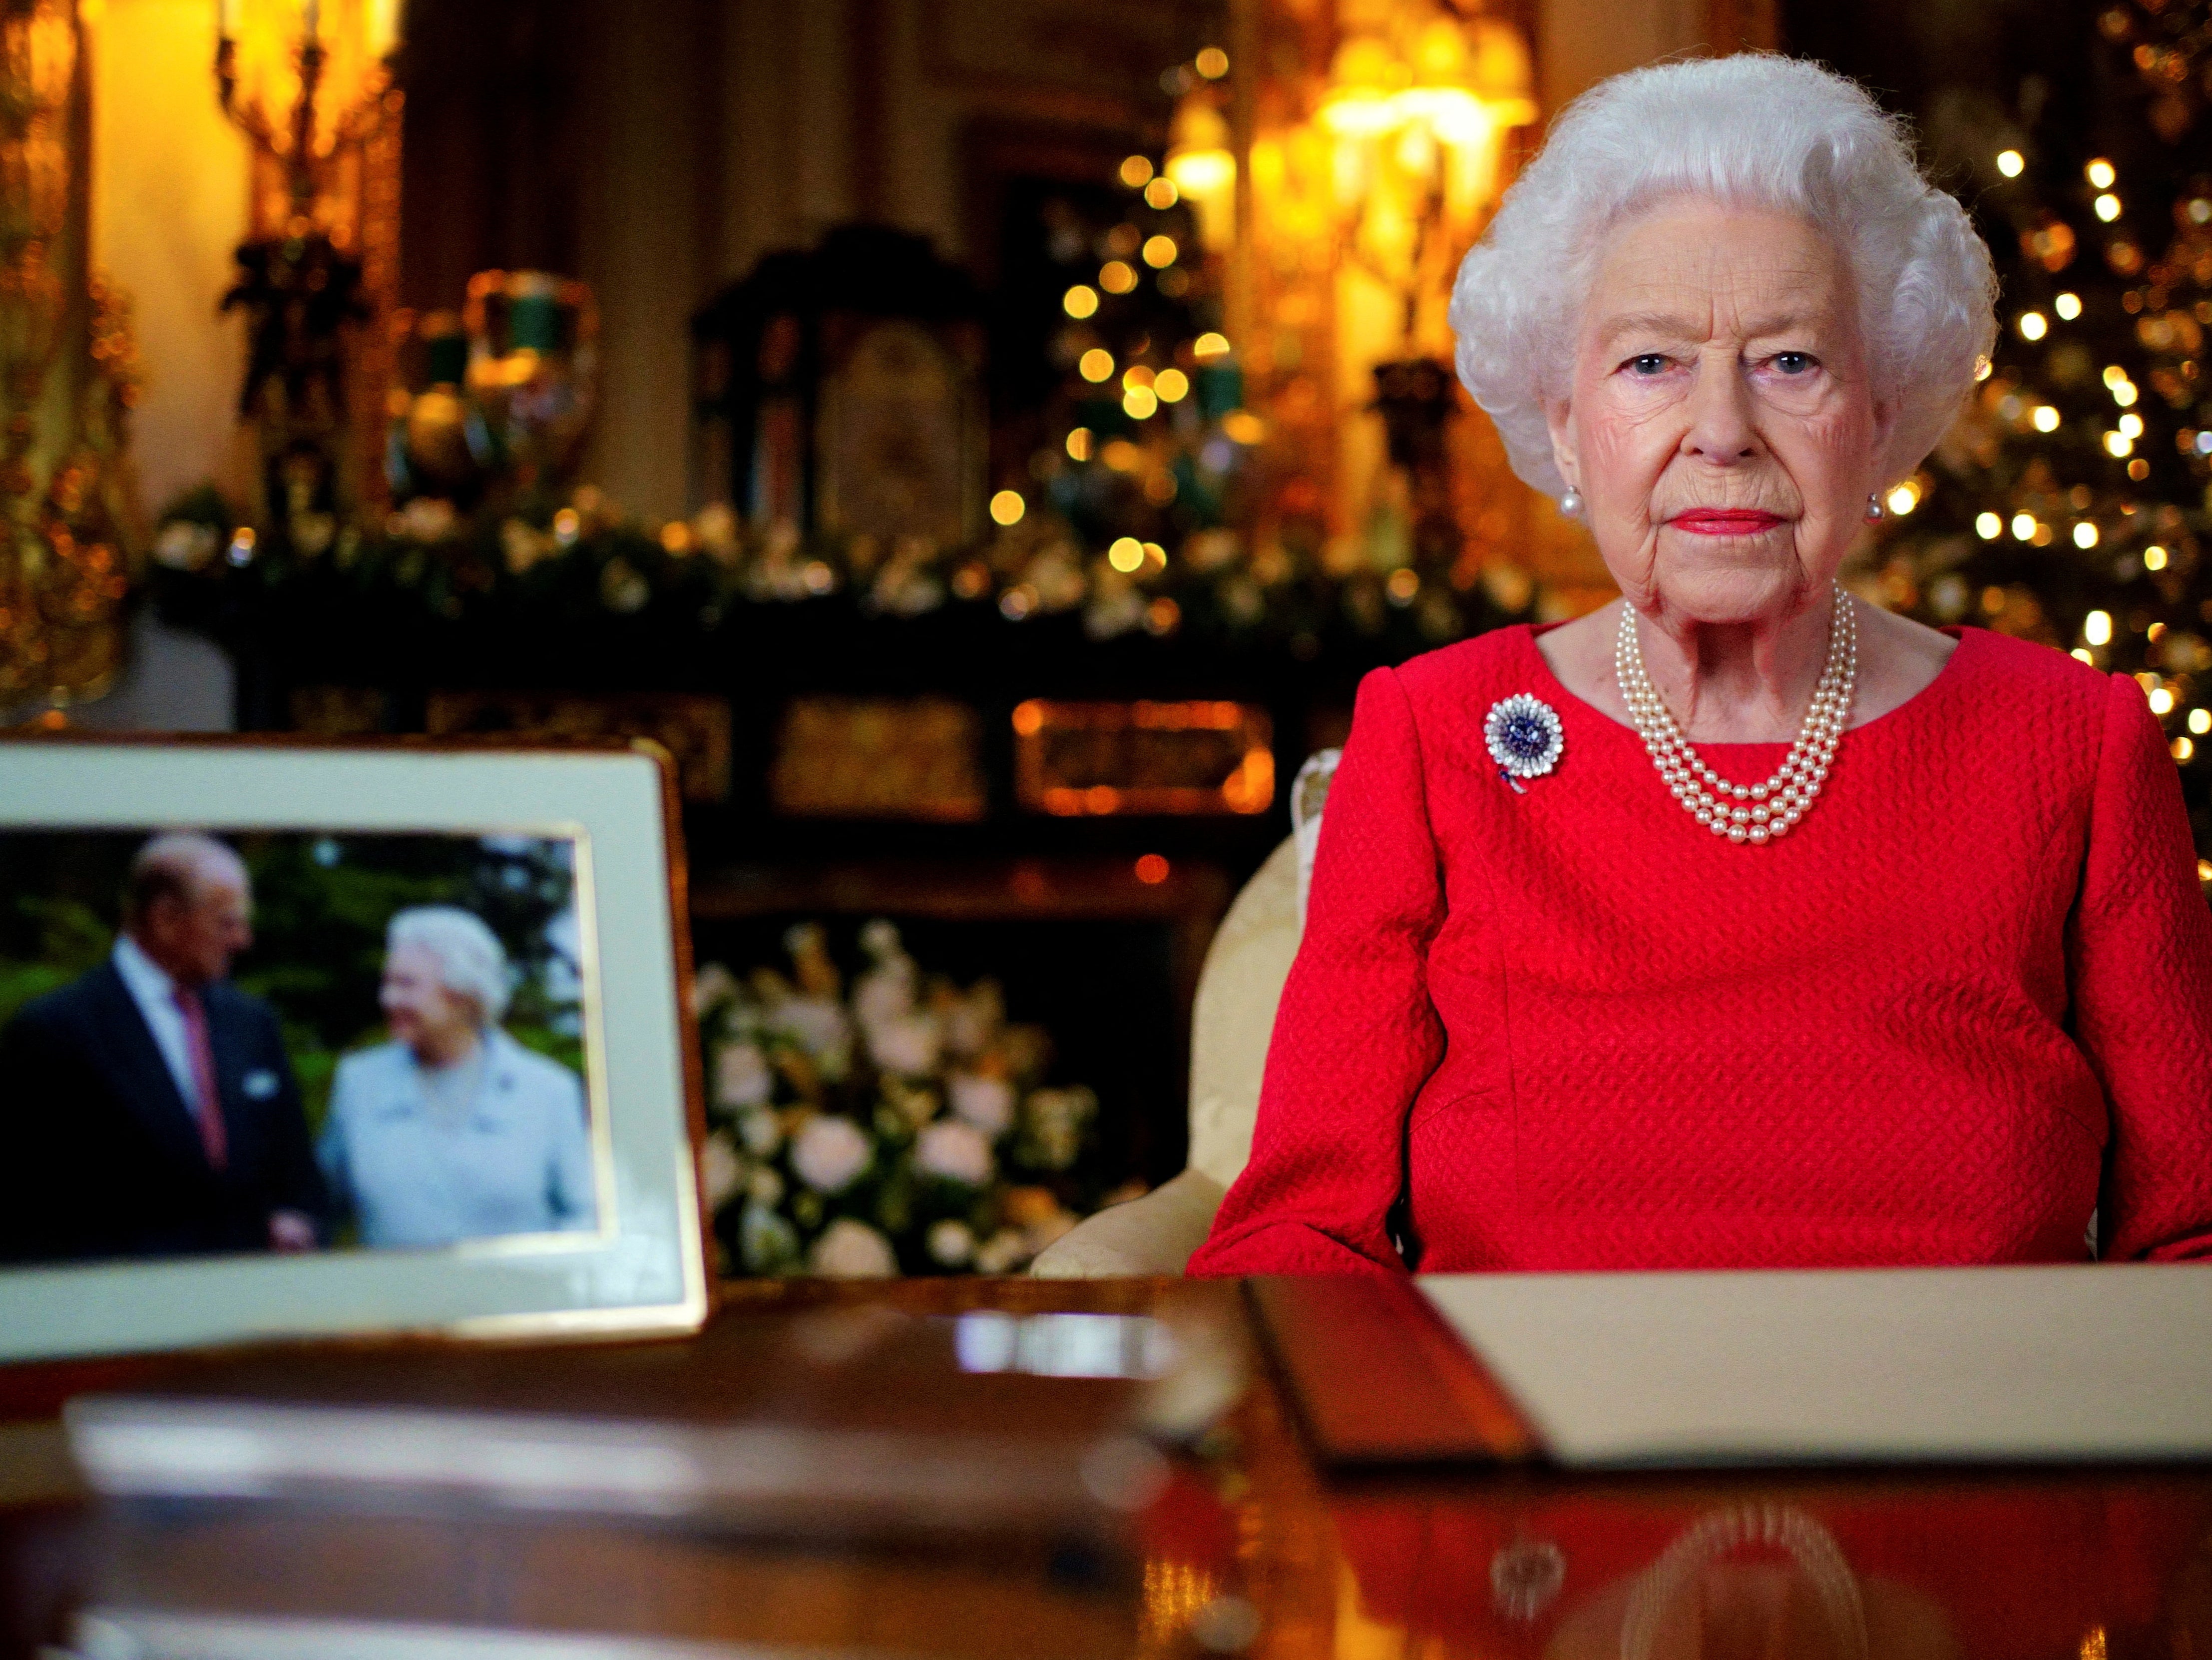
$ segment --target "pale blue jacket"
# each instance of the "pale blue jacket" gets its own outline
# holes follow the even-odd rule
[[[451,1129],[432,1122],[411,1052],[396,1041],[351,1055],[339,1063],[318,1152],[335,1202],[358,1219],[362,1243],[374,1247],[440,1245],[466,1238],[593,1228],[596,1212],[584,1092],[576,1074],[495,1030],[487,1034],[486,1063],[477,1099],[463,1123]]]

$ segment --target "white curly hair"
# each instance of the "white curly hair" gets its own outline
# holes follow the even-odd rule
[[[1611,230],[1667,198],[1701,198],[1795,213],[1826,233],[1844,253],[1853,272],[1876,402],[1894,404],[1897,417],[1880,469],[1884,481],[1909,476],[1948,426],[1995,339],[1996,280],[1989,252],[1959,202],[1926,181],[1917,166],[1907,130],[1855,83],[1811,62],[1758,53],[1658,64],[1615,76],[1577,98],[1553,121],[1542,150],[1509,191],[1486,233],[1462,263],[1450,308],[1460,379],[1498,426],[1515,472],[1534,488],[1556,496],[1566,487],[1555,465],[1544,410],[1570,386],[1580,313]]]
[[[512,992],[507,955],[495,933],[475,914],[457,907],[439,905],[410,908],[394,914],[387,927],[387,953],[413,946],[431,954],[438,961],[440,982],[447,990],[469,1000],[477,1010],[480,1026],[496,1025],[506,1011]]]

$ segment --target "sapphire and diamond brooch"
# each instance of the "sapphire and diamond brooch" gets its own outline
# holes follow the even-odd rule
[[[1488,752],[1499,767],[1500,777],[1517,793],[1526,793],[1522,780],[1545,775],[1555,767],[1563,750],[1564,734],[1560,718],[1549,705],[1523,692],[1498,702],[1488,712],[1484,728]]]

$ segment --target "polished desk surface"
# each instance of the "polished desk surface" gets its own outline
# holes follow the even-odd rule
[[[1526,1469],[1327,1475],[1310,1458],[1278,1382],[1255,1353],[1248,1385],[1218,1430],[1179,1459],[1176,1485],[1143,1526],[1127,1620],[1102,1620],[1082,1596],[1039,1591],[969,1561],[911,1555],[757,1574],[677,1536],[580,1535],[554,1554],[499,1553],[457,1536],[412,1564],[380,1560],[374,1517],[316,1546],[319,1580],[364,1574],[431,1598],[453,1552],[470,1554],[466,1604],[429,1608],[430,1617],[729,1639],[739,1634],[720,1614],[735,1597],[754,1605],[744,1636],[797,1649],[915,1650],[915,1630],[944,1633],[929,1649],[975,1655],[1245,1652],[1270,1660],[1613,1656],[2069,1657],[2069,1660],[2212,1660],[2212,1470],[1759,1472],[1585,1476]],[[1168,1298],[1215,1298],[1233,1325],[1242,1313],[1234,1288],[1150,1281],[939,1280],[850,1284],[802,1281],[732,1286],[726,1310],[795,1310],[855,1304],[919,1313],[1156,1313]],[[72,1589],[99,1579],[94,1529],[67,1506],[41,1502],[33,1439],[21,1429],[0,1441],[0,1596],[17,1642],[42,1636]],[[161,1572],[216,1596],[225,1578],[285,1577],[205,1530]],[[128,1367],[88,1372],[101,1386],[128,1381]],[[312,1610],[319,1587],[302,1579],[296,1606]]]

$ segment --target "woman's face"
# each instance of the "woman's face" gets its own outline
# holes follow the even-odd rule
[[[1891,417],[1872,399],[1850,272],[1838,249],[1814,226],[1789,215],[1689,199],[1664,205],[1616,229],[1603,253],[1583,318],[1570,394],[1548,411],[1559,471],[1583,497],[1601,555],[1631,603],[1649,614],[1701,624],[1743,623],[1787,616],[1824,592],[1859,529]]]
[[[465,1049],[477,1031],[477,1021],[474,1000],[454,994],[443,984],[438,956],[422,946],[404,945],[387,953],[379,999],[392,1037],[427,1060],[441,1062]]]

